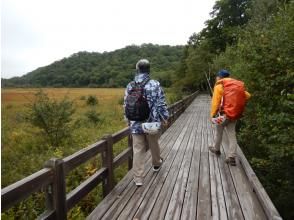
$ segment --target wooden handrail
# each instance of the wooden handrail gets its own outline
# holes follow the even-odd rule
[[[21,180],[6,187],[2,189],[1,190],[1,208],[2,210],[6,210],[16,203],[25,199],[31,195],[33,193],[39,190],[53,182],[53,174],[52,170],[48,168],[45,168]]]
[[[71,171],[77,167],[90,159],[95,156],[99,153],[101,153],[105,150],[106,142],[105,140],[101,140],[91,145],[63,159],[65,172],[67,174]]]
[[[8,209],[17,203],[24,200],[33,193],[42,189],[45,189],[46,197],[46,210],[38,219],[66,219],[66,213],[100,183],[103,185],[103,195],[105,196],[111,191],[114,186],[114,169],[128,160],[128,168],[132,169],[132,140],[129,127],[127,127],[111,135],[107,135],[101,140],[73,154],[62,159],[57,159],[53,158],[45,163],[45,168],[15,183],[8,186],[1,190],[2,212]],[[68,173],[97,155],[102,153],[103,167],[87,179],[72,191],[66,194],[65,189],[65,180]],[[169,115],[170,113],[169,127],[196,97],[198,93],[198,91],[175,103],[168,107]],[[128,148],[126,149],[114,158],[113,157],[113,145],[128,136]]]

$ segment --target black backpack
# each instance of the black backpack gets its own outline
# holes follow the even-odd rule
[[[127,118],[132,121],[144,121],[148,119],[150,114],[150,109],[147,100],[144,96],[144,87],[149,80],[149,78],[141,83],[137,83],[134,81],[131,82],[131,86],[132,88],[128,93],[125,103],[125,113]]]

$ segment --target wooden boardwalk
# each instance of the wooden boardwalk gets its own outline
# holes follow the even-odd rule
[[[130,171],[105,198],[88,217],[88,219],[104,219],[108,220],[117,219],[147,219],[156,220],[165,219],[169,220],[180,219],[186,220],[191,219],[197,219],[201,220],[210,219],[226,219],[239,220],[246,219],[251,220],[268,219],[261,203],[253,189],[242,165],[237,160],[237,166],[233,167],[229,166],[224,163],[225,156],[227,152],[227,140],[224,136],[220,157],[210,153],[207,148],[213,141],[214,129],[209,120],[210,97],[207,95],[199,95],[179,118],[160,138],[161,155],[164,159],[163,165],[159,172],[152,172],[150,154],[149,151],[146,156],[146,162],[144,184],[142,187],[136,187],[132,180],[132,172]]]

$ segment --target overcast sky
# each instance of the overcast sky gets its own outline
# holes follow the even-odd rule
[[[201,31],[204,26],[204,22],[210,18],[209,14],[216,0],[98,0],[1,0],[1,77],[6,78],[23,75],[39,67],[44,66],[80,51],[98,52],[111,51],[133,44],[140,45],[144,43],[150,43],[162,45],[184,45],[193,33]]]

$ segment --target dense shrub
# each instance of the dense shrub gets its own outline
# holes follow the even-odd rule
[[[86,102],[88,106],[89,105],[94,106],[98,104],[98,100],[96,96],[94,95],[89,95],[87,98]]]
[[[96,125],[97,124],[100,122],[101,122],[101,117],[99,113],[97,113],[97,111],[93,109],[90,110],[85,113],[85,114],[88,120],[92,123]]]
[[[72,115],[74,114],[75,110],[74,106],[72,101],[65,97],[60,101],[54,100],[49,98],[48,95],[40,90],[40,91],[35,94],[35,100],[28,105],[29,111],[27,116],[27,120],[33,125],[41,129],[41,134],[48,140],[51,146],[56,147],[60,146],[62,142],[66,139],[70,137],[73,126],[71,125],[72,119]]]

